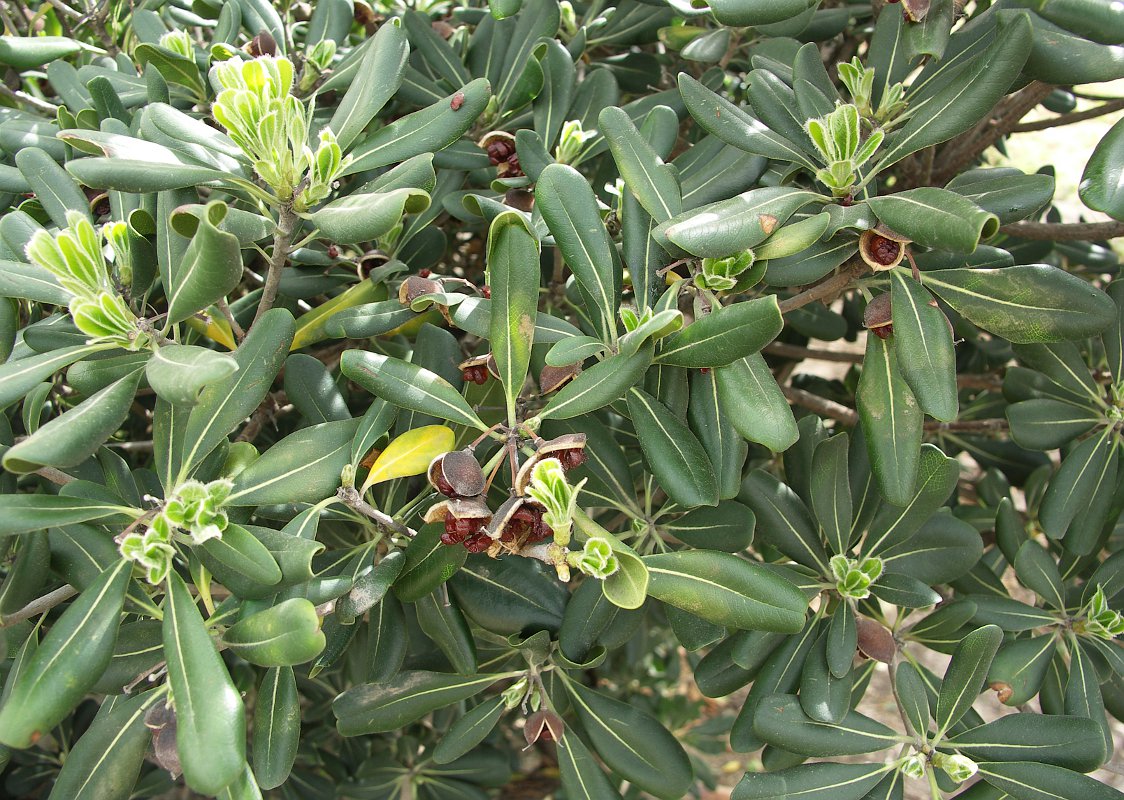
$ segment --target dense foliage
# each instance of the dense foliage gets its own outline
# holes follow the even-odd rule
[[[1124,291],[1108,241],[1124,224],[1061,219],[1050,164],[1032,174],[994,163],[1012,135],[1092,119],[1124,105],[1086,85],[1124,78],[1124,6],[1099,0],[588,0],[362,2],[2,0],[0,52],[0,574],[0,739],[7,796],[94,800],[182,796],[459,800],[494,797],[519,774],[541,778],[535,796],[583,800],[691,797],[719,784],[715,754],[759,752],[733,799],[888,800],[910,794],[978,800],[1122,797],[1091,773],[1112,759],[1114,719],[1124,719],[1124,552],[1117,526],[1124,508]],[[1084,205],[1124,221],[1124,121],[1106,130],[1081,179]],[[887,679],[897,715],[857,711],[873,679]],[[820,344],[865,341],[864,355]],[[809,365],[844,361],[831,380]]]

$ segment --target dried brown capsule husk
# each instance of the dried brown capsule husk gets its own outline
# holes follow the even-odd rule
[[[1007,704],[1010,699],[1013,695],[1014,691],[1013,687],[1006,683],[1001,681],[997,681],[989,683],[989,688],[995,691],[997,699],[1003,704]]]
[[[522,464],[517,474],[515,482],[516,494],[523,495],[530,480],[532,470],[537,463],[547,458],[556,458],[562,465],[563,469],[567,471],[581,465],[586,460],[585,449],[587,436],[583,433],[562,434],[552,440],[536,439],[533,443],[536,449],[535,453]]]
[[[159,767],[167,771],[175,779],[182,773],[177,744],[177,719],[174,709],[163,701],[159,701],[145,712],[144,725],[152,731],[152,751],[153,757]]]
[[[472,450],[451,451],[435,458],[430,464],[427,474],[430,484],[441,493],[449,497],[471,498],[484,492],[485,478],[482,470]]]
[[[567,471],[581,465],[586,459],[585,449],[587,442],[587,436],[583,433],[571,433],[561,435],[550,440],[536,440],[536,455],[541,458],[546,457],[553,457],[559,460]]]
[[[454,498],[442,501],[430,507],[423,518],[426,523],[443,522],[445,529],[441,536],[442,544],[453,545],[459,544],[483,533],[485,527],[492,517],[492,513],[482,496],[462,498]]]
[[[253,37],[245,47],[245,51],[251,56],[255,58],[262,56],[276,56],[277,52],[277,44],[274,38],[268,32],[263,30]]]
[[[886,271],[899,265],[905,256],[906,247],[910,240],[894,232],[882,225],[878,225],[873,229],[865,231],[859,237],[859,254],[864,261],[873,271]]]
[[[532,192],[523,189],[511,188],[505,194],[504,201],[506,205],[525,212],[531,212],[534,206],[535,197]]]
[[[501,504],[486,527],[486,531],[492,539],[497,540],[501,539],[505,529],[519,511],[527,501],[523,496],[512,496]]]
[[[516,148],[515,138],[509,133],[502,131],[491,131],[483,136],[477,144],[487,153],[490,163],[498,168],[498,178],[518,177],[524,174],[521,168]]]
[[[891,335],[893,330],[892,320],[891,295],[887,292],[873,297],[867,305],[864,314],[864,326],[880,338],[885,339]]]
[[[560,367],[547,365],[540,371],[539,381],[540,393],[545,395],[556,391],[578,375],[582,369],[580,362]]]
[[[431,523],[445,520],[451,517],[457,519],[475,519],[490,520],[492,516],[492,511],[487,505],[483,495],[454,498],[440,501],[429,508],[423,518],[424,522]]]
[[[546,709],[542,709],[527,718],[524,728],[524,736],[529,747],[539,740],[550,741],[559,741],[566,729],[563,720],[555,713]]]
[[[464,380],[481,385],[487,382],[489,376],[499,379],[498,366],[492,353],[472,357],[466,360],[459,365]]]
[[[399,287],[399,302],[405,306],[411,306],[416,299],[422,296],[439,292],[442,288],[438,282],[418,276],[408,276]]]
[[[897,651],[897,645],[891,632],[886,628],[877,622],[861,616],[857,620],[857,637],[858,649],[864,656],[887,664],[891,663]]]

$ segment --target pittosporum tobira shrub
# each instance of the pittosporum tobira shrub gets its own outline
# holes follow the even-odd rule
[[[1090,773],[1113,760],[1115,720],[1124,718],[1121,515],[1124,510],[1124,288],[1109,240],[1124,233],[1124,124],[1100,119],[1124,102],[1088,85],[1124,78],[1124,7],[1102,0],[590,0],[491,0],[487,4],[145,0],[139,3],[4,0],[0,61],[0,548],[0,740],[7,796],[92,800],[162,797],[484,800],[522,776],[533,796],[585,800],[699,797],[726,779],[718,765],[743,758],[732,798],[1108,800],[1122,794]],[[1031,174],[996,163],[1012,136],[1082,121],[1104,132],[1080,180],[1080,200],[1111,220],[1084,222],[1054,207],[1054,167]]]

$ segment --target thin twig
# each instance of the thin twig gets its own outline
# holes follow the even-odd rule
[[[1076,123],[1108,114],[1119,110],[1124,109],[1124,99],[1119,99],[1106,102],[1094,108],[1083,111],[1066,113],[1047,119],[1018,124],[1011,129],[1011,133],[1033,132]]]
[[[53,117],[56,115],[60,107],[44,100],[35,97],[22,91],[13,90],[0,82],[0,95],[8,98],[18,103],[22,103],[38,111],[43,112]]]
[[[337,492],[338,499],[344,504],[374,521],[385,533],[395,533],[412,538],[418,535],[415,531],[364,501],[358,491],[352,487],[340,487]]]
[[[116,442],[109,442],[106,446],[126,452],[152,452],[154,448],[154,444],[152,440],[144,440],[140,441]]]
[[[946,422],[931,420],[925,423],[925,431],[930,432],[990,433],[1005,432],[1009,430],[1009,424],[1006,418],[987,418],[989,419],[965,420]]]
[[[949,178],[960,173],[998,140],[1009,134],[1022,118],[1040,103],[1054,89],[1051,85],[1038,81],[1033,81],[1024,88],[1000,101],[989,115],[972,129],[956,138],[942,149],[939,158],[940,168],[933,177],[935,185],[943,185]]]
[[[273,239],[273,249],[261,298],[251,328],[274,304],[278,295],[281,276],[289,254],[293,235],[299,220],[291,201],[281,206],[278,223]]]
[[[236,438],[235,442],[252,442],[260,432],[266,421],[272,416],[280,413],[287,402],[287,394],[282,390],[267,395],[252,415],[246,425]]]
[[[78,594],[78,590],[69,585],[64,585],[43,596],[39,597],[12,614],[3,617],[0,621],[0,628],[5,628],[26,620],[50,610],[61,603]]]
[[[74,477],[56,468],[47,466],[34,471],[36,474],[49,480],[57,485],[62,486],[77,480]]]
[[[1061,241],[1084,240],[1105,240],[1124,236],[1124,222],[1115,221],[1101,222],[1057,223],[1033,222],[1024,221],[1001,226],[1000,233],[1032,240]]]
[[[860,352],[834,351],[804,347],[778,342],[772,342],[763,349],[764,354],[800,360],[809,359],[824,361],[847,363],[861,363],[864,355]]]
[[[857,412],[839,403],[798,388],[789,386],[781,386],[781,390],[790,402],[815,412],[820,415],[829,417],[849,426],[857,424],[859,420]]]
[[[779,307],[782,314],[795,310],[813,302],[822,300],[828,303],[837,297],[858,277],[868,271],[865,263],[858,259],[853,259],[834,276],[792,297],[780,301]]]
[[[245,331],[237,321],[234,316],[226,299],[222,298],[217,304],[219,308],[229,325],[237,343],[241,344],[245,337]]]

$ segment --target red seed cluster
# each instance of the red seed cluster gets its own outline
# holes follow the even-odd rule
[[[872,239],[870,245],[870,251],[875,260],[884,265],[892,265],[897,259],[901,250],[901,244],[885,237],[875,235]]]
[[[501,537],[501,541],[512,543],[522,541],[526,543],[534,543],[544,540],[553,536],[553,529],[546,524],[543,518],[545,509],[536,504],[524,503],[510,518],[504,528]]]
[[[469,552],[478,553],[488,551],[497,540],[514,552],[526,545],[552,539],[554,532],[544,519],[546,509],[523,494],[530,468],[542,458],[557,458],[565,471],[580,467],[586,460],[584,435],[567,434],[549,441],[535,439],[537,454],[524,464],[513,484],[517,491],[493,513],[486,504],[486,485],[483,474],[470,449],[447,453],[433,460],[428,471],[429,481],[436,490],[448,498],[430,508],[426,515],[426,522],[442,521],[444,529],[439,541],[448,546],[463,545]]]
[[[521,167],[514,140],[504,134],[493,134],[482,141],[482,146],[487,154],[490,162],[494,166],[498,167],[500,177],[518,177],[524,174]]]
[[[462,370],[463,379],[467,382],[471,382],[480,385],[485,384],[489,378],[489,374],[486,366],[482,365],[465,366]]]

